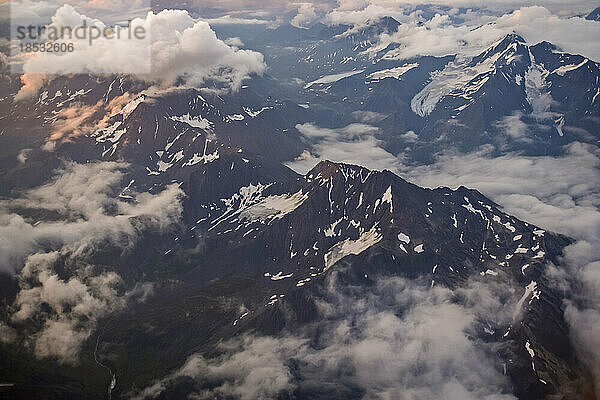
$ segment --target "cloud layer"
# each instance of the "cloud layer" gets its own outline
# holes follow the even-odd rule
[[[498,17],[483,13],[469,10],[462,14],[449,14],[441,13],[429,18],[422,17],[420,13],[402,14],[396,17],[403,23],[396,33],[381,35],[379,44],[368,51],[373,52],[385,49],[391,43],[398,43],[399,47],[388,53],[386,57],[400,60],[423,55],[440,56],[459,54],[466,56],[476,55],[507,34],[516,33],[524,37],[526,41],[533,44],[543,41],[548,41],[568,52],[576,54],[582,54],[596,61],[600,60],[600,44],[589,41],[585,38],[600,36],[600,24],[577,17],[566,18],[557,16],[545,7],[539,6],[522,7]],[[379,10],[380,15],[386,15],[384,10]]]
[[[427,187],[449,186],[455,188],[462,185],[479,190],[504,208],[506,212],[536,225],[574,238],[578,241],[567,249],[558,271],[550,270],[554,275],[551,280],[565,293],[566,318],[572,329],[572,337],[581,357],[596,376],[596,387],[600,387],[600,353],[597,339],[600,335],[600,252],[600,170],[600,151],[596,146],[578,143],[567,145],[564,156],[525,156],[515,153],[493,156],[491,148],[484,147],[478,151],[465,154],[448,151],[437,155],[433,164],[417,166],[404,164],[401,154],[396,158],[381,147],[382,143],[373,136],[377,131],[376,127],[361,124],[337,129],[325,129],[308,124],[296,127],[313,143],[312,152],[318,156],[306,152],[289,166],[301,172],[309,170],[321,158],[357,164],[377,169],[388,169],[419,185]],[[523,127],[512,118],[507,118],[500,127],[510,135],[521,137]]]
[[[528,157],[512,154],[494,158],[483,152],[461,155],[440,155],[434,165],[403,169],[404,175],[416,183],[430,187],[445,185],[454,187],[462,185],[478,189],[505,208],[507,212],[537,225],[570,236],[578,241],[567,248],[560,272],[551,280],[567,292],[565,316],[571,327],[573,339],[581,359],[585,361],[596,379],[596,388],[600,388],[600,348],[598,339],[600,332],[600,150],[594,146],[575,143],[567,147],[567,154],[562,157]]]
[[[287,165],[300,173],[306,173],[321,160],[325,159],[333,161],[351,163],[375,169],[385,169],[397,163],[396,157],[384,150],[380,141],[373,136],[379,128],[366,124],[358,123],[335,129],[322,128],[310,123],[295,125],[297,129],[312,143],[312,149],[303,153],[295,160]]]
[[[395,399],[401,392],[403,399],[443,398],[448,399],[513,399],[507,379],[503,374],[501,362],[493,354],[492,348],[497,348],[498,344],[482,343],[475,339],[486,320],[499,324],[507,323],[514,303],[502,304],[497,293],[507,289],[475,283],[456,294],[445,288],[432,288],[398,278],[390,278],[380,281],[371,289],[348,288],[338,284],[335,273],[329,282],[327,299],[318,304],[323,320],[318,329],[283,336],[279,338],[247,336],[221,345],[222,356],[210,359],[197,354],[190,357],[184,365],[170,376],[141,392],[138,398],[151,398],[166,390],[178,377],[189,377],[195,380],[199,396],[209,397],[219,395],[245,399],[273,398],[282,393],[335,393],[342,396],[361,393],[361,397],[376,399]],[[457,294],[464,300],[456,302]],[[316,335],[316,331],[328,334]]]
[[[61,170],[52,182],[29,191],[20,198],[2,202],[0,210],[0,264],[3,273],[16,273],[19,284],[16,300],[9,310],[10,319],[16,328],[26,329],[26,343],[38,357],[54,356],[63,362],[75,362],[80,345],[91,334],[98,318],[124,307],[131,299],[143,299],[151,289],[150,284],[141,284],[128,291],[119,275],[105,266],[94,265],[93,256],[98,250],[109,246],[123,250],[134,245],[146,228],[163,230],[177,222],[181,211],[180,199],[183,192],[176,186],[170,186],[156,196],[148,193],[135,194],[135,203],[119,200],[118,195],[125,165],[113,162],[101,162],[83,165],[70,163]],[[5,325],[0,331],[1,341],[9,341],[15,338],[15,331]],[[36,329],[37,324],[20,325],[33,319],[43,324]],[[39,220],[27,215],[44,215],[53,217]]]

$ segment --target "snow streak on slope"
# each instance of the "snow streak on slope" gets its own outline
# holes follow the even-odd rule
[[[325,265],[325,270],[327,270],[337,262],[348,255],[357,255],[382,240],[383,236],[377,231],[377,227],[375,226],[368,231],[363,233],[357,240],[347,239],[334,245],[324,257]]]
[[[273,219],[280,219],[297,208],[308,198],[308,194],[304,194],[300,191],[294,194],[288,194],[268,196],[258,203],[247,208],[240,213],[240,219],[247,219],[251,221],[257,221],[266,222]]]
[[[488,79],[490,74],[495,72],[498,67],[502,65],[508,65],[516,60],[516,53],[518,49],[518,44],[515,41],[502,51],[498,51],[491,55],[487,54],[494,49],[494,51],[499,43],[492,47],[485,53],[483,53],[484,58],[475,64],[472,63],[474,59],[457,56],[456,61],[449,63],[442,71],[436,71],[431,74],[431,82],[414,97],[411,101],[411,109],[418,115],[422,117],[429,115],[435,108],[438,103],[446,96],[455,92],[465,98],[470,100],[471,95],[479,90]]]
[[[363,70],[358,70],[356,71],[351,71],[337,74],[327,75],[320,78],[314,81],[307,83],[303,88],[307,89],[314,85],[321,84],[333,83],[338,81],[344,78],[352,76],[363,72]]]
[[[410,70],[419,66],[419,63],[412,63],[408,64],[401,66],[389,69],[382,70],[369,74],[366,78],[373,79],[384,79],[390,77],[397,79],[400,79],[400,77]]]

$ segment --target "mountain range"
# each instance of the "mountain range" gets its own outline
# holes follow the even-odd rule
[[[202,88],[161,88],[130,76],[57,75],[46,80],[34,98],[14,103],[21,77],[3,74],[0,104],[0,204],[3,235],[25,243],[25,251],[7,238],[2,248],[0,334],[0,368],[5,393],[12,399],[233,398],[324,399],[376,398],[399,376],[362,381],[360,367],[378,368],[364,353],[342,353],[365,343],[337,342],[365,324],[373,341],[389,328],[365,320],[370,314],[420,326],[414,310],[449,313],[457,306],[473,312],[460,328],[429,327],[451,346],[469,346],[457,360],[444,353],[433,368],[427,359],[438,350],[427,342],[410,364],[403,388],[415,388],[434,372],[483,398],[493,398],[480,387],[484,380],[501,396],[525,399],[594,399],[594,377],[573,346],[565,316],[564,294],[552,278],[573,239],[514,217],[479,191],[464,187],[427,189],[411,183],[390,171],[324,160],[302,174],[288,167],[305,154],[323,158],[317,143],[328,133],[306,134],[307,124],[331,131],[346,126],[372,127],[385,152],[406,157],[408,165],[428,165],[440,151],[470,152],[487,145],[495,154],[560,155],[571,142],[598,144],[600,128],[600,64],[581,55],[567,53],[549,42],[531,43],[511,33],[476,55],[397,57],[398,46],[394,43],[371,52],[381,34],[392,34],[402,24],[389,16],[361,26],[316,24],[307,29],[285,25],[243,37],[245,45],[266,55],[267,73],[245,80],[237,92],[216,90],[219,81]],[[272,374],[272,390],[240,392],[252,387],[252,370]],[[468,362],[472,350],[477,361],[467,379],[451,372]],[[62,342],[49,329],[59,324],[69,324]],[[44,343],[65,343],[67,359],[59,348],[47,350]],[[216,33],[227,37],[240,28],[224,27]],[[80,297],[60,293],[66,287],[84,292]],[[255,367],[242,377],[237,375],[247,364]],[[399,299],[398,285],[411,299]],[[170,215],[153,218],[157,209]],[[457,332],[469,339],[458,343]]]

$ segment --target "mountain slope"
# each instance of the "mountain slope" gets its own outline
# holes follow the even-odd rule
[[[344,287],[373,287],[379,281],[396,277],[410,280],[429,290],[439,287],[457,290],[478,281],[481,285],[507,285],[505,310],[515,310],[509,319],[487,315],[475,325],[478,339],[498,345],[497,363],[504,362],[505,375],[510,377],[513,392],[521,398],[539,398],[577,384],[577,378],[586,376],[571,350],[559,295],[544,272],[549,263],[557,263],[569,239],[542,230],[506,214],[478,192],[464,188],[427,190],[417,187],[388,172],[377,172],[354,166],[323,161],[305,176],[282,172],[265,165],[253,169],[255,160],[230,168],[229,160],[219,159],[211,164],[196,166],[199,179],[190,177],[184,227],[154,243],[154,267],[167,279],[146,302],[136,304],[99,322],[100,329],[86,343],[81,354],[90,355],[97,346],[96,356],[118,379],[111,397],[124,398],[137,388],[145,387],[182,365],[191,353],[210,354],[216,343],[252,332],[278,337],[326,321],[318,304],[332,295],[328,288],[334,278]],[[100,390],[101,385],[94,386],[68,369],[55,379],[80,381],[89,390]],[[185,381],[177,384],[171,397],[199,389]],[[75,392],[56,390],[60,398],[71,398]],[[16,374],[9,374],[9,381],[23,384]],[[185,261],[184,269],[167,268]],[[52,377],[44,377],[45,384],[53,384]],[[534,359],[528,352],[535,348]]]
[[[533,155],[548,154],[560,154],[564,145],[576,141],[596,144],[600,109],[600,70],[597,63],[582,56],[569,54],[546,42],[530,45],[515,33],[505,37],[477,56],[419,57],[406,60],[395,60],[393,44],[373,55],[370,65],[348,66],[344,73],[316,80],[305,86],[310,105],[326,103],[348,116],[355,111],[367,111],[379,113],[382,117],[374,124],[381,128],[379,136],[385,143],[385,149],[394,154],[403,151],[414,161],[428,163],[430,155],[448,148],[470,151],[482,145],[492,145],[497,152],[518,151]],[[401,138],[408,131],[415,131],[419,140]]]
[[[148,323],[154,327],[146,340],[167,346],[160,350],[173,369],[188,353],[180,347],[209,350],[215,340],[224,340],[247,330],[280,335],[323,320],[317,304],[333,274],[342,274],[344,285],[368,286],[384,277],[404,277],[426,285],[459,288],[474,280],[503,282],[515,288],[514,297],[517,309],[523,306],[523,319],[503,322],[489,315],[479,328],[482,339],[500,342],[505,347],[506,373],[511,377],[514,391],[520,398],[538,398],[575,384],[572,377],[585,375],[569,350],[570,346],[558,295],[543,275],[548,262],[557,262],[562,249],[569,241],[506,215],[479,193],[463,188],[453,191],[448,189],[424,190],[386,172],[375,172],[353,166],[323,162],[304,177],[264,187],[260,185],[241,188],[238,194],[222,200],[223,208],[210,204],[214,214],[193,227],[195,234],[204,237],[205,245],[195,268],[184,274],[182,285],[159,294],[147,304],[137,307],[135,321],[130,321],[129,313],[111,322],[109,332],[103,338],[105,348],[127,353],[117,359],[136,360],[136,347],[126,338],[141,335],[141,325]],[[157,319],[157,309],[183,309],[197,315],[185,321]],[[211,299],[211,291],[234,299],[232,305],[222,308]],[[126,374],[117,393],[127,392],[131,380],[139,383],[139,376]],[[210,314],[191,311],[208,301]],[[533,369],[525,343],[536,349]],[[118,372],[122,367],[116,359],[108,357]],[[238,314],[236,304],[243,304],[245,311]],[[155,366],[145,366],[144,371],[157,371]],[[202,335],[191,337],[199,328]],[[195,301],[198,292],[204,294]],[[172,359],[173,351],[180,355]]]

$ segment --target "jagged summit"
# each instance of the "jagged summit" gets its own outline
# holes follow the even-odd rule
[[[385,16],[380,18],[379,18],[376,23],[379,27],[383,29],[389,33],[392,33],[396,31],[401,24],[401,23],[396,20],[395,18],[389,16]]]
[[[318,164],[313,167],[305,176],[316,176],[320,175],[321,177],[328,178],[336,174],[342,169],[349,170],[353,170],[359,173],[361,171],[368,171],[368,169],[364,167],[358,165],[336,162],[328,160],[321,160]]]

